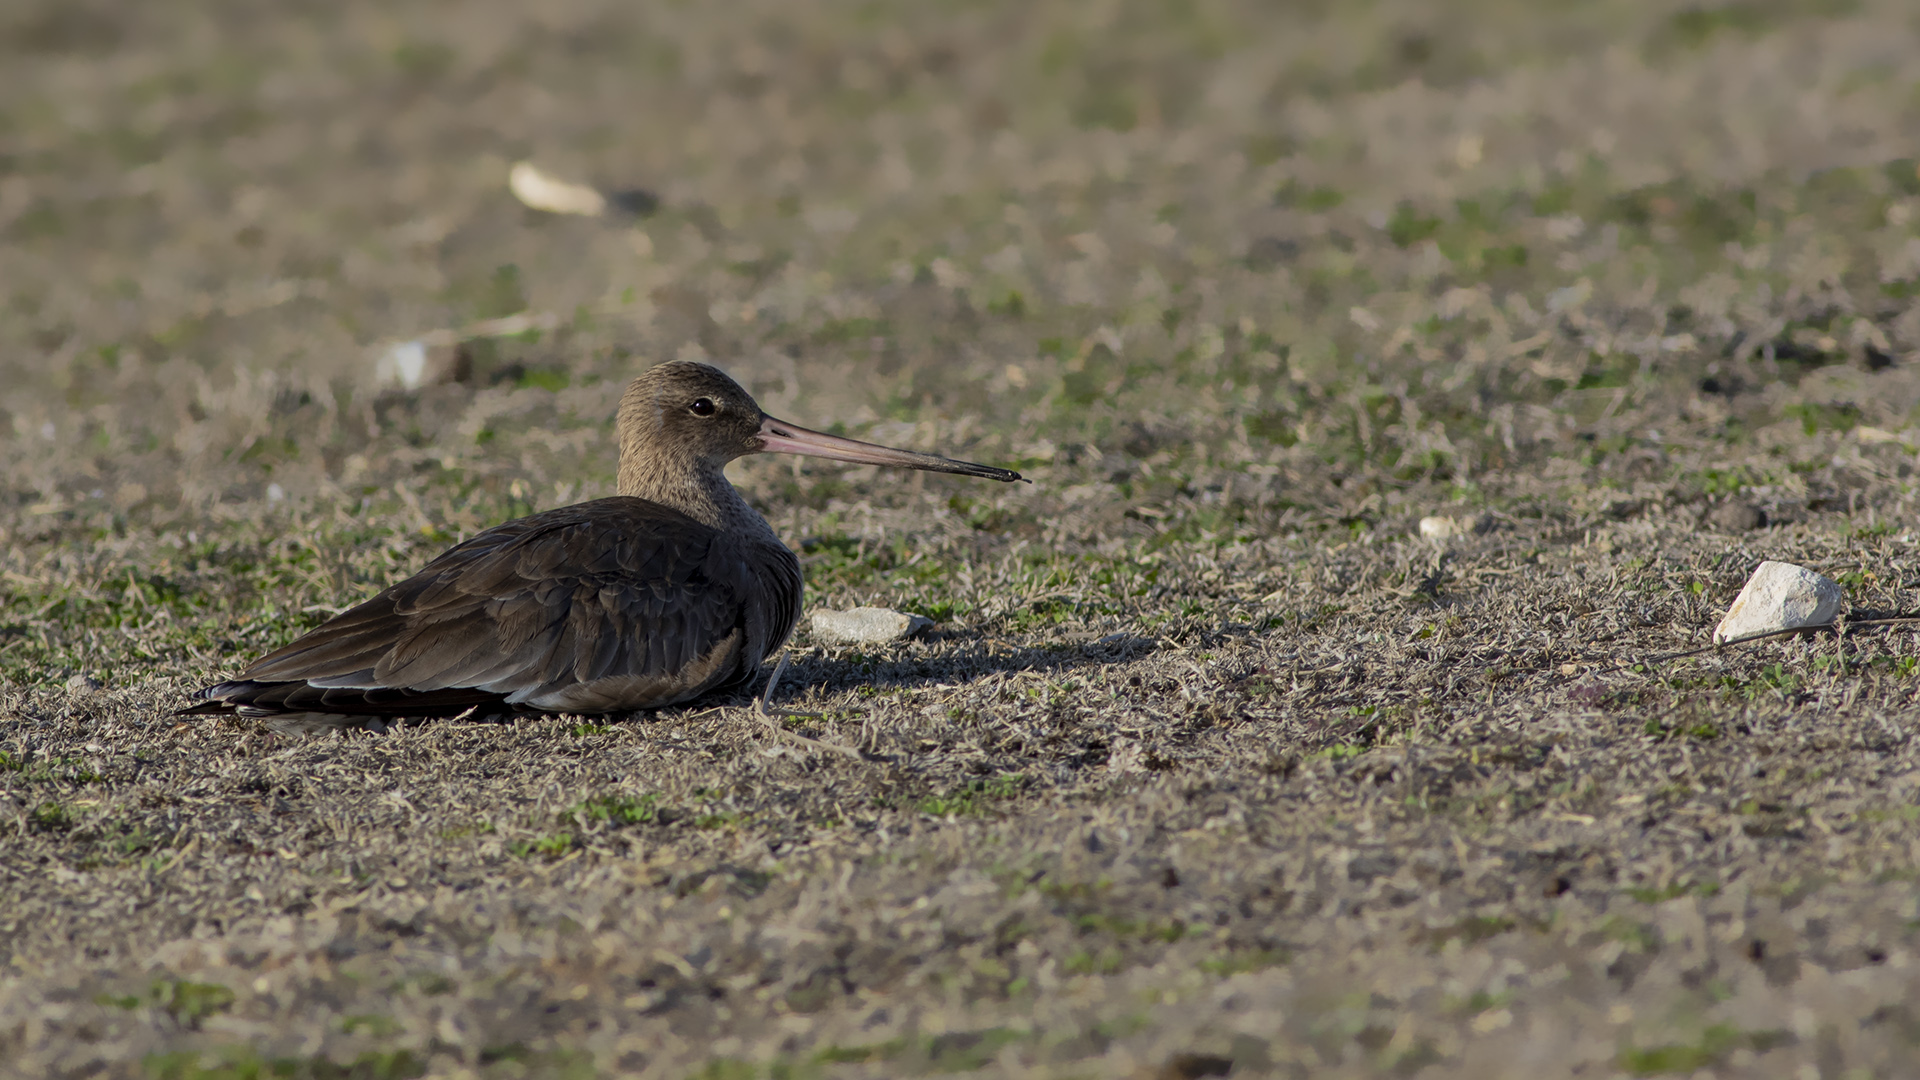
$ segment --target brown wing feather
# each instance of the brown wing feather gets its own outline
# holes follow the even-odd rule
[[[383,715],[447,715],[479,704],[538,709],[600,697],[569,693],[594,680],[628,680],[664,705],[749,677],[766,654],[785,641],[797,617],[801,587],[797,560],[784,548],[742,543],[670,508],[641,499],[619,496],[538,514],[486,530],[435,559],[416,574],[257,661],[235,680],[207,688],[188,712],[320,712]]]

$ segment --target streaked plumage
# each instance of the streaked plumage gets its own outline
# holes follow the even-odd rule
[[[446,552],[408,578],[252,664],[238,678],[203,689],[183,714],[231,714],[263,718],[278,731],[306,731],[376,725],[388,718],[458,715],[468,710],[585,713],[623,712],[679,704],[746,681],[789,636],[800,612],[802,585],[799,561],[723,476],[728,460],[771,450],[1017,481],[1018,473],[828,436],[767,417],[746,392],[716,368],[672,362],[652,369],[630,384],[619,407],[620,495],[539,513],[486,530]]]

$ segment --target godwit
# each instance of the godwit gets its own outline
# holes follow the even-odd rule
[[[618,495],[535,514],[481,532],[431,561],[417,573],[255,662],[237,678],[205,688],[182,713],[264,718],[273,730],[291,733],[383,724],[386,719],[459,715],[473,710],[599,714],[668,707],[747,681],[791,633],[802,605],[800,562],[723,476],[727,462],[757,452],[781,452],[1014,481],[1018,472],[836,437],[771,418],[729,376],[705,364],[673,362],[654,367],[630,383],[620,402]]]

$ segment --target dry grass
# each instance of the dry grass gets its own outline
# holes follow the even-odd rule
[[[1920,609],[1913,478],[1920,437],[1920,24],[1902,3],[1583,4],[1337,5],[1276,15],[1244,3],[929,6],[905,16],[842,4],[273,7],[185,0],[124,11],[78,4],[15,5],[0,35],[0,293],[0,1073],[166,1078],[648,1075],[666,1077],[1116,1076],[1911,1075],[1918,1057],[1920,635],[1894,627],[1653,661],[1700,643],[1756,561],[1787,558],[1843,581],[1856,616]],[[929,639],[865,653],[797,641],[783,699],[794,741],[765,730],[743,699],[651,716],[412,726],[387,735],[280,741],[246,725],[171,721],[183,697],[493,521],[608,490],[613,400],[635,369],[666,355],[709,355],[784,416],[1022,468],[1032,489],[750,460],[737,479],[804,554],[812,604],[888,603],[937,618]],[[514,205],[503,182],[513,158],[660,196],[645,218],[553,220]],[[464,377],[408,393],[374,381],[381,343],[523,312],[544,330],[467,341]],[[1445,547],[1417,538],[1428,513],[1478,525]]]

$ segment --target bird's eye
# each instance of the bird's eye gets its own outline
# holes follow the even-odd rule
[[[689,409],[694,415],[704,417],[711,416],[717,411],[717,407],[711,399],[702,397],[696,400],[690,404]]]

